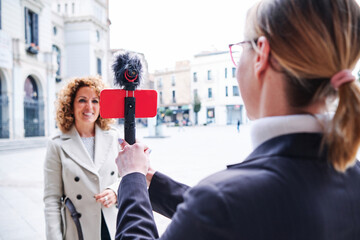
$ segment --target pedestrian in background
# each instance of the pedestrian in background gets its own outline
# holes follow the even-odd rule
[[[355,159],[360,143],[360,87],[351,72],[360,58],[360,9],[356,0],[264,0],[255,5],[248,13],[244,41],[230,45],[231,56],[237,68],[237,79],[248,117],[254,121],[251,134],[254,150],[243,162],[229,166],[225,170],[210,176],[192,188],[176,182],[164,175],[149,168],[149,152],[144,144],[129,145],[122,143],[123,150],[118,155],[117,162],[122,179],[118,193],[119,214],[118,214],[116,239],[159,239],[151,209],[173,219],[160,239],[179,240],[261,239],[288,240],[346,240],[360,238],[360,162]],[[327,114],[327,102],[337,97],[339,101],[334,117]],[[242,148],[234,143],[229,143],[229,147]],[[234,29],[240,29],[234,22]],[[146,179],[150,184],[148,191]]]
[[[179,120],[178,121],[178,126],[179,124],[178,131],[180,132],[181,131],[185,131],[184,126],[186,124],[185,120],[181,119]]]
[[[238,120],[237,123],[237,131],[239,134],[240,130],[240,120]]]
[[[115,235],[115,227],[117,210],[115,206],[117,199],[116,195],[119,183],[118,171],[114,160],[119,150],[118,141],[118,132],[109,126],[114,120],[101,118],[99,114],[99,101],[100,91],[104,89],[104,85],[99,77],[74,78],[63,88],[58,97],[58,103],[56,113],[56,121],[61,132],[49,140],[44,168],[44,194],[46,229],[47,239],[67,239],[71,240],[78,239],[78,235],[76,225],[69,211],[60,200],[65,197],[69,198],[81,215],[79,219],[84,239],[88,240],[113,239]]]

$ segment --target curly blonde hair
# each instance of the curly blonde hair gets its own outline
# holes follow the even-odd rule
[[[72,127],[75,122],[73,111],[73,105],[76,94],[78,90],[82,87],[89,87],[95,90],[95,91],[100,98],[100,93],[105,87],[105,86],[100,77],[96,76],[88,76],[90,77],[75,78],[69,81],[59,93],[57,102],[56,119],[57,125],[63,133],[68,132]],[[110,129],[110,125],[115,121],[112,119],[104,119],[99,115],[96,121],[96,123],[102,130],[106,130]]]

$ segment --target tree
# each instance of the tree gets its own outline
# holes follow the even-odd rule
[[[197,95],[195,95],[194,100],[193,106],[193,110],[195,114],[195,125],[199,124],[198,123],[198,113],[201,109],[201,102]]]
[[[170,109],[166,109],[165,112],[165,116],[172,116],[173,115],[173,111]]]

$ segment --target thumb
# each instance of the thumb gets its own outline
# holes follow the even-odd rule
[[[122,150],[123,150],[125,146],[129,145],[124,139],[120,138],[119,137],[118,141],[120,145]]]
[[[94,196],[96,200],[100,200],[99,199],[104,197],[106,194],[107,193],[102,192],[98,194],[97,194]]]

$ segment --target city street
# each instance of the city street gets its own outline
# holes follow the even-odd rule
[[[148,138],[148,128],[137,128],[137,138],[148,145],[152,149],[151,162],[153,168],[173,177],[174,179],[192,186],[211,173],[224,169],[226,165],[242,161],[250,151],[249,126],[241,126],[240,133],[236,131],[236,126],[215,126],[187,127],[181,129],[177,127],[164,128],[164,138]],[[20,150],[0,152],[0,240],[31,239],[45,239],[45,227],[43,198],[43,166],[46,148],[36,148]],[[155,218],[160,234],[164,231],[170,220],[155,213]]]

